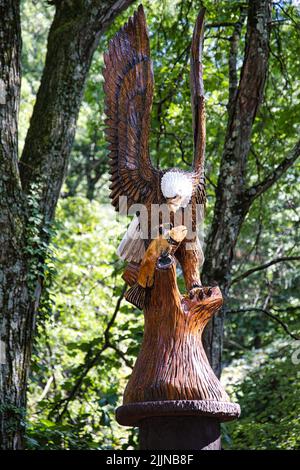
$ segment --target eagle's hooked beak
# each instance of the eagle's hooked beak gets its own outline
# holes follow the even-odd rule
[[[166,202],[168,207],[170,211],[170,212],[174,212],[174,213],[181,207],[181,203],[183,199],[181,196],[178,195],[172,198],[166,198]]]

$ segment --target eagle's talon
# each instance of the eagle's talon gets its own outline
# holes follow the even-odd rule
[[[204,291],[203,290],[199,290],[198,295],[198,300],[203,300],[204,296]]]
[[[191,300],[195,299],[199,300],[203,300],[203,299],[205,295],[203,288],[204,287],[198,286],[197,287],[193,287],[189,292],[189,299]]]

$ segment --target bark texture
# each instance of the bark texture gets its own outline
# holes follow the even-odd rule
[[[0,159],[0,310],[0,449],[19,449],[23,448],[24,418],[26,406],[26,391],[36,317],[42,286],[42,262],[48,240],[47,229],[53,218],[62,183],[66,172],[70,152],[74,137],[77,118],[86,78],[93,54],[101,34],[117,15],[130,4],[133,0],[83,0],[55,1],[56,11],[49,35],[46,62],[22,157],[18,163],[17,137],[21,74],[20,69],[21,38],[19,8],[19,0],[0,0]]]
[[[218,283],[226,296],[228,292],[234,250],[241,227],[252,201],[247,196],[245,181],[245,174],[250,147],[252,126],[259,106],[262,100],[268,65],[269,45],[269,26],[271,18],[271,0],[254,0],[249,2],[246,39],[244,59],[239,82],[237,85],[236,64],[236,42],[240,29],[239,23],[232,38],[230,62],[230,94],[228,108],[228,122],[216,193],[216,198],[213,221],[206,248],[206,258],[203,268],[204,284],[210,284],[213,280]],[[224,316],[224,309],[212,320],[205,333],[205,347],[211,364],[218,377],[221,371],[221,358]]]
[[[27,313],[32,308],[26,279],[27,267],[27,261],[24,255],[25,237],[25,225],[26,215],[24,211],[23,197],[19,178],[18,163],[18,141],[17,136],[20,89],[20,62],[21,40],[19,9],[19,2],[14,0],[0,2],[0,26],[1,30],[0,53],[0,85],[0,225],[0,313],[0,336],[1,346],[0,369],[0,440],[2,448],[19,448],[21,444],[21,428],[20,424],[25,405],[24,387],[26,380],[26,369],[23,365],[29,361],[29,349],[32,327]]]

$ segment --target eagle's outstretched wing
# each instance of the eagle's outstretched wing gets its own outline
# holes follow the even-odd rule
[[[139,6],[138,10],[128,22],[115,36],[110,42],[108,51],[104,56],[105,68],[103,72],[105,81],[104,88],[106,96],[106,133],[110,152],[111,194],[112,204],[119,210],[119,196],[127,196],[128,207],[135,203],[145,203],[155,199],[155,189],[159,180],[159,171],[152,167],[149,155],[148,141],[150,122],[150,115],[153,97],[153,88],[154,84],[148,34],[143,7]]]
[[[191,95],[193,119],[194,153],[193,165],[195,176],[195,189],[194,193],[198,204],[205,204],[206,197],[205,192],[204,170],[205,156],[206,126],[204,89],[203,80],[202,55],[204,30],[204,21],[205,9],[203,8],[198,15],[194,29],[191,48],[190,61],[190,77]]]
[[[193,164],[195,173],[200,177],[204,177],[205,142],[206,138],[205,111],[205,104],[203,80],[202,55],[204,28],[204,19],[205,9],[201,9],[196,21],[193,36],[191,48],[191,67],[190,74],[191,94],[193,118],[194,146],[194,159]]]

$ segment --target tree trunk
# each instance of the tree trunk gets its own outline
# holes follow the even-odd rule
[[[245,175],[248,155],[250,147],[252,126],[259,106],[262,100],[268,64],[269,42],[269,25],[271,18],[271,0],[254,0],[249,2],[246,41],[244,59],[240,80],[237,88],[236,80],[235,61],[230,58],[230,94],[228,108],[228,122],[223,153],[220,167],[212,226],[208,238],[203,269],[203,280],[206,285],[216,281],[222,289],[225,299],[228,293],[234,250],[241,227],[252,201],[246,195]],[[223,334],[224,314],[224,309],[215,316],[206,329],[205,334],[205,348],[214,371],[219,377],[221,372],[221,358]],[[233,42],[231,53],[236,55],[236,48]],[[232,40],[236,40],[235,35]]]
[[[1,33],[0,50],[0,65],[1,69],[0,84],[0,262],[1,266],[0,277],[0,344],[1,348],[0,367],[0,436],[1,448],[20,448],[22,444],[22,416],[25,405],[25,396],[23,392],[26,382],[29,357],[30,332],[32,328],[28,324],[29,320],[28,311],[32,308],[26,280],[27,264],[24,254],[25,224],[24,206],[19,178],[18,165],[18,152],[17,125],[20,91],[20,62],[21,40],[19,9],[19,2],[14,0],[2,1],[0,3],[0,29]]]
[[[93,1],[93,8],[90,1],[57,1],[55,17],[48,38],[48,47],[45,67],[22,157],[18,165],[17,138],[20,86],[20,68],[21,36],[18,0],[0,0],[0,63],[1,67],[0,88],[0,306],[0,449],[19,449],[23,448],[24,422],[26,407],[26,391],[35,326],[35,320],[42,288],[43,262],[49,237],[49,225],[52,221],[60,191],[67,167],[85,82],[93,54],[101,34],[119,13],[130,4],[133,0],[121,0]]]

